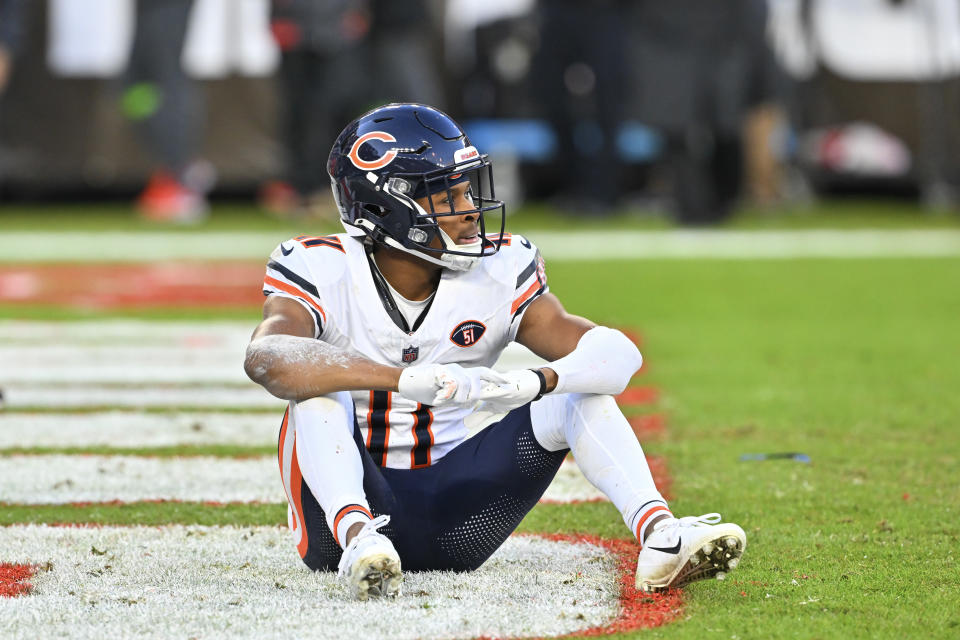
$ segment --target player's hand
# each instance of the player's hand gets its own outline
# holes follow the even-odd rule
[[[481,400],[485,391],[491,394],[499,385],[507,383],[506,378],[491,369],[484,367],[475,367],[467,368],[454,364],[432,364],[409,367],[401,373],[398,383],[398,391],[407,398],[432,406],[447,404],[472,405]]]
[[[481,404],[479,409],[495,413],[504,413],[524,405],[534,400],[541,393],[541,386],[540,377],[531,370],[527,369],[511,371],[501,374],[505,381],[495,386],[487,385],[481,392]]]

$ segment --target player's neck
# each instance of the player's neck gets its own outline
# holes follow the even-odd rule
[[[409,300],[416,301],[425,300],[436,291],[440,278],[442,268],[427,262],[405,252],[389,247],[378,246],[374,250],[376,265],[380,272],[387,281],[400,295]]]

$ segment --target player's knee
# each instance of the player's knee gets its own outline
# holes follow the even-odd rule
[[[308,421],[314,424],[326,424],[340,426],[352,424],[352,400],[348,392],[339,392],[333,394],[311,398],[300,402],[293,403],[293,411],[296,419]]]
[[[567,398],[567,405],[569,409],[583,416],[602,416],[606,414],[613,415],[613,412],[622,413],[613,396],[609,395],[576,393],[566,394]]]

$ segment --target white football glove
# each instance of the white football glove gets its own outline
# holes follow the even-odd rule
[[[496,413],[505,413],[522,406],[536,399],[541,394],[541,384],[540,377],[534,371],[527,369],[509,371],[500,375],[506,380],[495,387],[488,385],[482,389],[480,397],[481,401],[480,410]]]
[[[403,396],[420,403],[435,406],[446,404],[471,405],[481,400],[484,389],[495,390],[499,385],[507,383],[506,379],[500,374],[486,367],[475,367],[467,368],[454,364],[425,364],[407,368],[401,373],[398,383],[398,390]]]

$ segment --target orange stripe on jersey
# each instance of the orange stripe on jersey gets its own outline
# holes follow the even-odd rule
[[[435,438],[431,427],[434,417],[430,409],[418,402],[416,410],[412,414],[414,421],[412,431],[414,439],[414,445],[411,449],[410,456],[410,461],[411,469],[430,467],[432,460],[431,453],[431,449],[435,442]],[[426,442],[422,444],[420,434],[421,420],[426,417],[424,426],[426,430]],[[417,461],[417,453],[422,451],[425,455],[425,460],[419,464]]]
[[[501,246],[511,246],[512,233],[504,233],[502,234],[491,234],[487,236],[488,240],[495,242],[499,239]]]
[[[306,302],[318,311],[322,317],[325,324],[326,322],[326,316],[322,307],[303,291],[289,284],[285,283],[270,276],[265,276],[263,284],[268,285],[301,299]]]
[[[319,237],[307,236],[299,236],[294,239],[302,244],[301,245],[305,248],[311,248],[319,246],[324,246],[336,249],[345,253],[340,239],[335,236],[323,236]]]
[[[383,467],[387,467],[387,455],[389,450],[390,430],[390,412],[392,404],[392,392],[387,392],[387,405],[384,414],[384,420],[386,427],[384,435],[383,449],[381,465]]]
[[[429,421],[427,426],[427,430],[429,435],[429,439],[431,448],[435,442],[435,438],[434,434],[432,430],[432,425],[434,421],[434,416],[431,410],[427,409],[427,413],[429,417]],[[427,461],[428,467],[432,462],[431,449],[428,449],[427,454]]]
[[[514,301],[511,307],[511,314],[515,313],[519,307],[536,294],[537,292],[542,286],[539,280],[537,280],[531,284],[531,285],[521,296]]]
[[[364,514],[372,520],[373,516],[369,510],[360,505],[352,504],[353,505],[348,505],[340,509],[335,518],[333,528],[334,535],[339,541],[338,528],[343,517],[350,513],[356,512],[360,512]]]
[[[365,445],[369,452],[372,442],[372,435],[373,431],[372,426],[372,418],[374,403],[374,390],[369,391],[368,410],[366,419],[367,425],[367,435]]]

